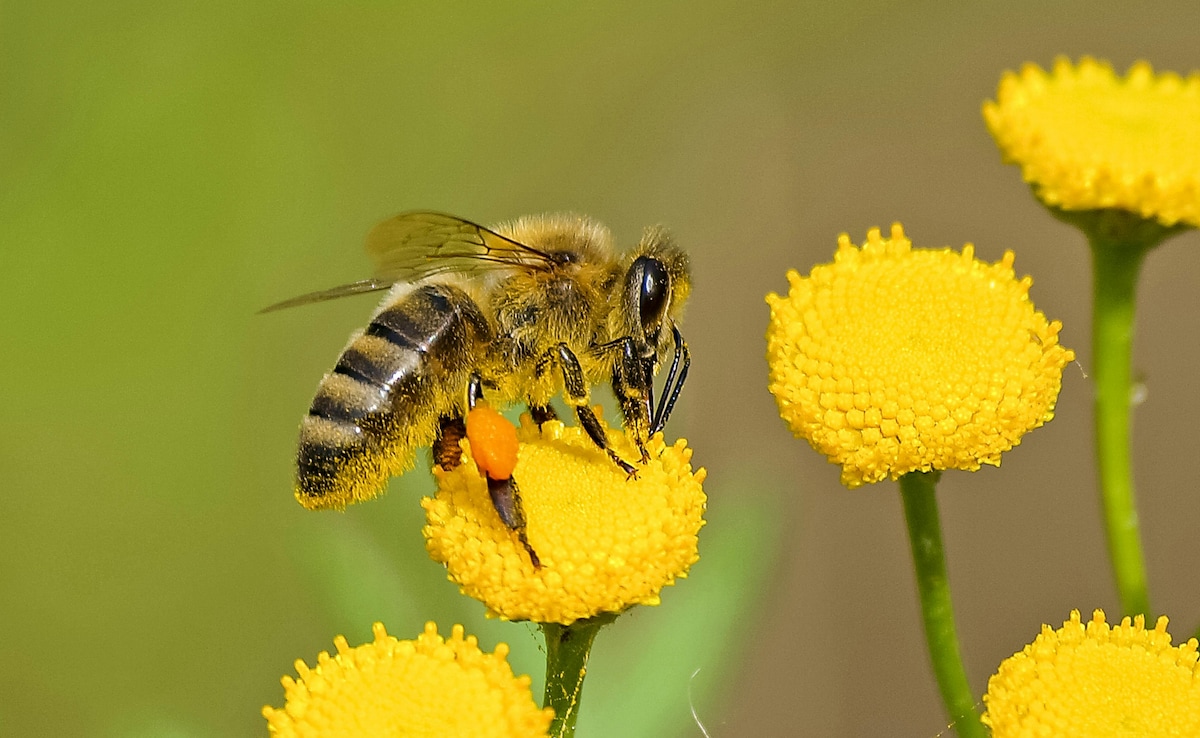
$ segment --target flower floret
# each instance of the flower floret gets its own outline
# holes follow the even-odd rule
[[[374,642],[351,648],[343,636],[335,638],[337,654],[320,653],[315,667],[308,667],[301,659],[295,663],[299,679],[284,676],[285,708],[263,708],[271,734],[283,738],[371,738],[382,735],[424,737],[452,735],[467,738],[536,738],[547,735],[554,710],[538,708],[532,699],[529,676],[514,677],[507,660],[508,646],[499,643],[494,653],[482,653],[474,636],[465,637],[462,626],[455,625],[449,638],[440,637],[434,623],[427,623],[424,632],[414,640],[399,640],[387,634],[382,624],[374,624]]]
[[[1046,625],[1032,643],[1004,661],[989,681],[983,722],[991,728],[994,738],[1015,738],[1020,736],[1051,735],[1067,738],[1127,738],[1200,735],[1200,669],[1195,638],[1179,646],[1171,646],[1167,617],[1160,617],[1153,629],[1145,629],[1144,616],[1125,617],[1117,627],[1109,627],[1101,610],[1094,611],[1091,621],[1084,625],[1076,609],[1059,630]]]
[[[1020,166],[1024,178],[1045,204],[1067,210],[1117,209],[1129,211],[1168,227],[1179,223],[1200,226],[1200,74],[1194,73],[1185,80],[1173,73],[1156,74],[1147,62],[1134,63],[1125,77],[1119,77],[1108,64],[1084,56],[1077,65],[1059,57],[1050,73],[1033,64],[1026,64],[1019,73],[1005,72],[999,86],[996,100],[984,103],[983,116],[1006,161]]]
[[[1061,324],[1036,311],[1027,296],[1032,280],[1014,278],[1012,251],[993,265],[976,260],[970,243],[959,253],[946,249],[914,249],[898,223],[887,240],[874,228],[860,250],[841,234],[833,263],[814,267],[808,277],[790,271],[788,296],[768,295],[771,314],[767,335],[770,391],[775,395],[781,416],[795,434],[842,467],[842,482],[851,487],[911,472],[957,468],[975,470],[982,464],[999,465],[1001,454],[1019,443],[1023,434],[1052,419],[1063,368],[1074,356],[1057,342]]]
[[[491,615],[507,619],[567,624],[604,613],[617,613],[637,604],[658,605],[661,589],[685,575],[698,557],[698,537],[706,502],[702,487],[705,470],[691,470],[691,451],[682,440],[669,447],[657,435],[645,445],[650,459],[629,477],[578,427],[551,420],[539,427],[525,415],[518,430],[518,461],[512,477],[517,483],[525,518],[527,541],[541,561],[536,566],[514,531],[505,526],[491,503],[486,482],[473,464],[469,440],[464,440],[463,464],[451,471],[435,470],[438,494],[422,501],[428,521],[424,531],[430,556],[447,567],[448,576],[463,592],[483,602]],[[615,451],[624,458],[638,458],[636,447],[624,433],[608,433]]]

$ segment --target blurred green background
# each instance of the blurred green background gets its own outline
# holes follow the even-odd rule
[[[0,3],[0,736],[265,736],[261,705],[283,703],[279,677],[344,635],[362,643],[375,619],[401,638],[416,635],[424,621],[464,622],[488,648],[510,642],[517,668],[540,678],[540,640],[531,625],[487,621],[423,554],[418,497],[432,486],[420,471],[395,482],[389,495],[341,514],[306,513],[290,496],[294,434],[319,378],[374,304],[364,297],[261,316],[255,310],[286,297],[367,276],[361,238],[374,223],[401,210],[433,208],[488,223],[531,212],[573,210],[597,216],[626,244],[648,223],[667,224],[694,256],[695,290],[684,328],[694,354],[693,374],[669,431],[689,438],[709,476],[710,515],[692,576],[601,634],[589,676],[580,736],[696,736],[692,706],[713,735],[936,735],[946,728],[925,658],[896,485],[844,491],[834,469],[785,431],[765,387],[763,294],[785,289],[784,270],[830,260],[839,231],[861,242],[868,228],[901,220],[918,247],[974,244],[987,260],[1015,248],[1018,272],[1035,275],[1034,297],[1081,359],[1066,375],[1058,418],[1008,455],[1002,468],[946,475],[940,495],[964,652],[978,692],[998,662],[1074,608],[1114,607],[1091,472],[1087,250],[1080,236],[1036,207],[1014,168],[1002,166],[978,112],[1005,68],[1090,52],[1124,68],[1138,57],[1179,72],[1199,68],[1197,3],[902,3],[873,0],[848,4],[644,3],[579,4],[209,3]],[[1200,620],[1195,531],[1200,524],[1195,475],[1179,462],[1197,454],[1200,237],[1179,236],[1151,256],[1144,278],[1137,363],[1150,393],[1139,410],[1136,453],[1153,596],[1182,637]]]

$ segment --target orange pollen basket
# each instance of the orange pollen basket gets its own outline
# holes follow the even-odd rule
[[[518,442],[515,426],[489,405],[480,403],[468,413],[466,420],[467,435],[474,460],[480,472],[492,479],[507,479],[511,477],[517,461]]]

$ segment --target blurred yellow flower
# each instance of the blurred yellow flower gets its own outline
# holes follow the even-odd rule
[[[1021,166],[1024,178],[1044,203],[1065,210],[1122,209],[1171,227],[1180,222],[1200,227],[1200,74],[1194,73],[1185,80],[1172,73],[1155,74],[1147,62],[1135,63],[1124,78],[1117,77],[1109,65],[1084,56],[1077,66],[1060,57],[1049,74],[1034,64],[1026,64],[1019,74],[1006,71],[999,85],[997,101],[984,103],[983,116],[1006,161]]]
[[[841,234],[834,263],[816,266],[808,277],[789,271],[790,294],[767,296],[772,313],[767,333],[770,391],[775,395],[781,415],[793,432],[842,468],[842,483],[851,488],[919,470],[978,469],[981,464],[999,465],[1001,454],[1019,443],[1025,433],[1052,419],[1063,368],[1075,355],[1058,344],[1059,322],[1048,322],[1027,298],[1032,279],[1015,280],[1011,250],[995,265],[977,261],[969,243],[960,254],[948,249],[913,249],[898,223],[887,240],[874,228],[860,250]]]
[[[658,605],[661,588],[684,576],[698,558],[697,535],[705,520],[704,469],[693,472],[690,465],[691,451],[682,440],[668,448],[657,435],[646,445],[650,460],[637,466],[637,477],[629,478],[578,427],[551,420],[539,428],[525,415],[519,430],[519,458],[512,478],[518,481],[527,527],[527,539],[542,563],[536,568],[514,533],[505,526],[492,506],[485,481],[467,451],[462,465],[449,473],[436,468],[437,496],[423,500],[428,522],[424,530],[431,558],[446,565],[449,577],[464,593],[483,602],[490,614],[506,619],[567,624],[604,613],[618,613],[635,604]],[[609,433],[614,449],[626,459],[638,459],[638,453],[625,434]]]
[[[286,703],[283,708],[264,707],[271,735],[286,738],[376,738],[383,735],[399,738],[440,738],[447,735],[468,738],[533,738],[546,736],[554,710],[538,708],[532,699],[529,676],[514,677],[506,659],[509,647],[500,643],[493,654],[482,653],[474,636],[464,638],[463,627],[455,625],[448,640],[438,635],[435,623],[427,623],[424,633],[413,640],[399,640],[387,634],[382,623],[374,624],[374,642],[351,648],[343,636],[334,639],[338,654],[319,653],[316,666],[310,669],[301,659],[295,663],[299,678],[283,677]]]
[[[1172,647],[1166,617],[1160,617],[1153,631],[1144,629],[1144,617],[1124,618],[1118,627],[1107,626],[1103,612],[1096,609],[1090,623],[1082,624],[1078,610],[1056,631],[1045,625],[1033,643],[1003,662],[990,680],[984,699],[987,709],[982,721],[992,729],[993,738],[1052,736],[1059,738],[1179,738],[1200,736],[1200,668],[1197,664],[1197,642],[1194,638],[1179,647]]]

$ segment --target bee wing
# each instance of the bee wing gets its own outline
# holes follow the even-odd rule
[[[276,303],[260,310],[260,314],[317,302],[329,300],[352,295],[388,289],[399,280],[392,279],[373,278],[346,284],[324,290],[309,293]]]
[[[398,215],[375,226],[367,236],[366,249],[376,265],[376,275],[396,281],[415,281],[431,275],[452,271],[472,275],[490,270],[518,267],[529,269],[541,269],[549,266],[549,256],[543,252],[508,238],[480,225],[457,217],[434,212],[411,212]]]
[[[546,253],[503,236],[487,228],[457,217],[434,212],[410,212],[398,215],[375,226],[367,236],[366,249],[376,266],[376,275],[371,278],[295,297],[264,308],[261,313],[363,293],[384,290],[399,282],[409,282],[445,272],[456,272],[470,277],[494,270],[517,268],[537,270],[550,267],[550,258]]]

